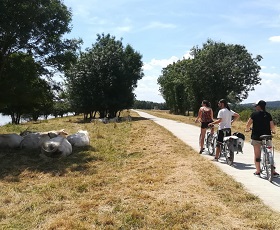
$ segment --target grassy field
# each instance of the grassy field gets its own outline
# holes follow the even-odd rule
[[[8,150],[0,150],[0,229],[49,229],[71,229],[75,230],[86,229],[226,229],[280,229],[280,214],[271,210],[266,206],[255,196],[247,192],[240,183],[235,182],[232,178],[221,171],[211,162],[176,138],[168,131],[149,120],[140,117],[131,111],[132,122],[112,123],[108,124],[98,123],[83,123],[82,117],[69,117],[53,119],[38,123],[29,123],[18,125],[9,125],[0,127],[0,133],[18,133],[28,128],[33,131],[44,131],[64,128],[70,134],[75,133],[80,129],[87,130],[90,134],[91,142],[89,148],[75,148],[72,155],[63,159],[42,159],[39,155],[40,151]]]

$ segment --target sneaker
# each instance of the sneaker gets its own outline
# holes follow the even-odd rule
[[[255,177],[256,176],[260,176],[260,172],[254,172]]]
[[[200,150],[199,153],[199,154],[203,154],[202,153],[204,150],[204,148]]]
[[[214,161],[216,161],[217,163],[218,159],[218,158],[215,157],[213,160]]]
[[[279,173],[275,172],[273,174],[274,177],[278,177],[279,175]]]

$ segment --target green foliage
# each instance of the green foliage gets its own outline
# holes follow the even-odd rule
[[[67,86],[71,105],[76,112],[91,113],[98,111],[101,117],[105,117],[109,113],[111,117],[115,117],[117,112],[124,109],[132,107],[134,100],[134,95],[133,90],[137,85],[137,81],[143,77],[141,55],[137,52],[129,45],[124,47],[121,40],[116,40],[113,36],[101,34],[97,36],[97,41],[92,47],[81,54],[76,64],[66,72]]]
[[[280,124],[280,110],[278,109],[279,110],[274,110],[270,111],[271,114],[274,122],[277,126],[278,125]]]
[[[0,104],[0,112],[6,115],[10,115],[12,119],[12,123],[19,124],[20,118],[23,114],[32,114],[34,120],[37,120],[40,115],[42,110],[47,107],[51,106],[53,98],[53,94],[50,87],[47,82],[39,77],[42,71],[39,64],[35,62],[31,56],[21,53],[16,54],[12,54],[9,58],[3,70],[4,76],[2,77],[0,89],[0,98],[5,98],[5,103]]]
[[[229,44],[208,40],[204,43],[202,48],[194,47],[191,51],[193,58],[191,59],[179,61],[168,66],[162,70],[162,75],[157,79],[160,86],[160,90],[168,106],[176,113],[183,108],[192,109],[197,112],[203,99],[210,101],[214,112],[218,110],[217,101],[224,98],[233,103],[239,103],[248,97],[248,92],[254,90],[254,86],[260,83],[260,79],[259,75],[260,67],[257,63],[263,58],[257,55],[254,59],[244,46]]]
[[[70,64],[76,61],[76,52],[82,41],[79,39],[62,39],[63,35],[71,31],[71,25],[70,25],[72,14],[63,3],[61,0],[32,0],[28,1],[6,0],[0,0],[0,57],[0,108],[2,112],[12,116],[13,122],[19,122],[20,116],[24,113],[26,117],[31,117],[35,120],[42,114],[49,114],[49,110],[52,106],[53,88],[57,88],[56,83],[51,79],[57,70],[62,71],[69,68]],[[48,81],[42,79],[47,79]]]
[[[244,109],[246,110],[241,110],[243,111],[239,112],[240,118],[238,118],[242,121],[246,122],[249,118],[252,112],[252,110],[248,109]]]
[[[153,109],[166,110],[169,108],[166,105],[166,103],[157,103],[149,101],[143,101],[135,100],[133,107],[135,109]]]
[[[261,68],[257,63],[263,58],[259,55],[254,58],[253,59],[244,46],[239,45],[227,44],[210,40],[209,40],[205,43],[204,43],[202,48],[194,47],[192,50],[193,59],[188,68],[190,76],[189,81],[190,85],[193,90],[194,96],[196,100],[195,108],[198,109],[202,100],[206,99],[210,101],[214,111],[217,110],[217,101],[222,98],[224,98],[231,102],[240,102],[248,97],[248,92],[254,89],[254,86],[260,83],[259,72]]]
[[[160,86],[160,91],[165,100],[167,105],[173,113],[183,115],[187,112],[185,111],[190,108],[191,94],[190,90],[188,86],[188,81],[187,77],[186,66],[189,64],[190,60],[183,60],[176,63],[171,64],[162,70],[162,75],[158,79],[158,83]]]
[[[62,40],[62,35],[71,31],[70,23],[72,14],[62,2],[61,0],[32,0],[28,1],[6,0],[1,0],[0,11],[0,45],[1,49],[0,56],[0,80],[3,75],[2,71],[7,60],[10,55],[16,52],[21,51],[33,56],[37,60],[41,62],[45,66],[49,66],[62,70],[65,65],[71,61],[75,61],[75,52],[82,40],[70,39]]]

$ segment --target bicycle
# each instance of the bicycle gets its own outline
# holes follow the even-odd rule
[[[270,182],[272,182],[274,170],[274,146],[273,148],[271,143],[272,137],[272,135],[261,135],[260,138],[262,142],[261,149],[261,173],[263,173],[263,170],[266,174],[266,179]]]
[[[220,142],[220,148],[221,150],[219,158],[222,156],[224,157],[228,165],[232,165],[234,161],[234,154],[236,150],[238,153],[237,144],[238,137],[234,135],[228,136],[226,135],[232,130],[228,128],[221,130],[225,133],[224,134],[223,142]]]
[[[205,148],[202,148],[205,149],[206,147],[208,153],[208,154],[212,156],[214,154],[215,150],[215,148],[217,140],[217,134],[215,133],[211,134],[211,132],[212,131],[208,130],[214,128],[210,126],[206,128],[208,129],[207,130],[205,134],[204,142],[204,146]],[[201,133],[199,136],[199,148],[200,146]]]
[[[211,134],[211,131],[207,130],[205,137],[205,147],[207,148],[208,154],[212,156],[215,152],[216,145],[217,141],[217,134],[215,133]],[[213,127],[208,127],[211,128]]]

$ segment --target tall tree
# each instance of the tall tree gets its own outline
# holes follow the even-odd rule
[[[190,62],[189,58],[188,60],[183,60],[169,65],[162,70],[162,75],[158,79],[158,83],[160,86],[160,91],[162,95],[165,100],[167,105],[173,113],[185,115],[188,108],[189,110],[191,105],[190,101],[191,95],[191,91],[189,87],[187,78],[188,76],[186,71],[188,63]]]
[[[254,90],[254,86],[261,83],[260,82],[259,72],[261,68],[257,63],[263,58],[258,54],[254,59],[244,46],[240,45],[227,44],[220,42],[215,42],[211,40],[207,40],[207,42],[203,44],[203,48],[195,47],[192,49],[193,61],[188,65],[189,83],[195,98],[194,110],[197,111],[202,100],[206,99],[210,101],[215,112],[217,109],[217,101],[222,98],[230,100],[234,99],[235,102],[240,102],[248,97],[248,92]]]
[[[71,31],[70,21],[72,16],[70,10],[63,4],[61,0],[1,0],[0,3],[0,82],[3,77],[3,68],[9,56],[14,53],[21,52],[29,54],[38,62],[40,61],[41,65],[50,67],[62,70],[71,61],[75,60],[75,52],[82,40],[70,39],[63,39],[62,36]]]
[[[131,107],[134,101],[134,89],[137,85],[137,81],[143,77],[141,55],[137,52],[129,45],[124,47],[121,40],[116,40],[115,36],[101,34],[103,35],[97,35],[97,41],[92,47],[87,49],[86,52],[82,53],[78,61],[70,70],[66,72],[67,85],[71,103],[76,107],[75,108],[85,113],[91,113],[94,111],[99,111],[101,118],[108,114],[113,117],[115,116],[118,111]]]

